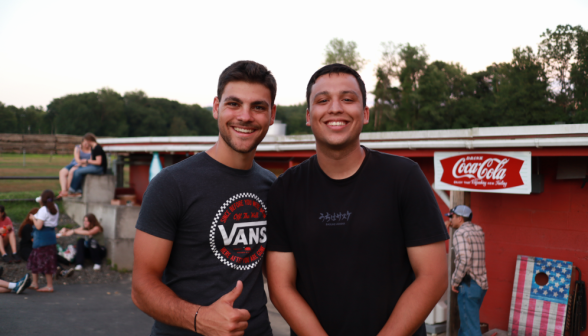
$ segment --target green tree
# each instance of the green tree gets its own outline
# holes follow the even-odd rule
[[[357,44],[353,41],[346,42],[342,39],[334,38],[328,44],[325,50],[325,60],[323,64],[326,65],[334,63],[339,63],[347,65],[357,71],[360,71],[367,62],[366,60],[362,58],[357,50]]]
[[[573,99],[573,93],[571,89],[570,74],[571,68],[576,55],[575,48],[575,29],[570,25],[558,25],[554,31],[547,29],[541,36],[543,39],[539,45],[538,54],[545,67],[547,76],[551,79],[551,83],[555,96],[556,102],[563,108],[565,112],[570,113],[569,109]]]
[[[540,60],[533,52],[531,47],[513,49],[513,61],[496,65],[496,74],[494,80],[495,84],[496,96],[495,114],[498,126],[517,125],[549,124],[564,119],[566,114],[559,113],[551,101],[553,96],[549,89],[547,75]]]
[[[573,121],[579,123],[584,123],[588,122],[588,32],[583,30],[581,26],[574,27],[575,32],[576,54],[576,62],[572,65],[570,73],[570,82],[573,95],[573,104],[576,110]]]
[[[14,110],[8,108],[0,101],[0,133],[17,133],[17,119]]]
[[[307,134],[312,134],[310,127],[306,126],[306,103],[299,103],[301,104],[292,105],[288,106],[278,105],[276,109],[276,117],[275,119],[287,124],[286,131],[288,135]]]

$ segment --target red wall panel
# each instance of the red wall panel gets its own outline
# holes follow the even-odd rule
[[[556,180],[557,157],[550,158],[546,157],[540,160],[540,171],[544,176],[544,190],[541,194],[521,195],[471,192],[471,206],[473,213],[473,222],[483,227],[486,237],[486,258],[489,286],[480,314],[481,321],[488,323],[490,328],[508,329],[510,306],[517,255],[526,255],[571,261],[588,275],[588,187],[581,189],[581,180]],[[434,180],[433,158],[413,158],[421,167],[431,184]],[[448,210],[444,203],[437,197],[440,208],[444,214]],[[588,335],[588,331],[581,334]]]

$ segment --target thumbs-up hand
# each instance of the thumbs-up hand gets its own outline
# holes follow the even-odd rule
[[[241,309],[233,308],[234,301],[240,296],[243,289],[243,283],[239,280],[234,289],[220,298],[210,306],[203,306],[201,307],[196,320],[196,329],[198,333],[208,336],[222,336],[227,335],[236,336],[243,335],[244,331],[247,327],[250,314],[246,309]]]

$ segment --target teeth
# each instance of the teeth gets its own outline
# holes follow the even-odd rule
[[[246,129],[242,128],[234,127],[235,130],[242,133],[253,133],[253,130],[251,129]]]
[[[337,126],[344,126],[345,124],[345,122],[339,121],[331,121],[333,122],[328,122],[328,125]]]

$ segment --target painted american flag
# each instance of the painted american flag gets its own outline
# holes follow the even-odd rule
[[[509,322],[509,335],[515,336],[519,335],[546,336],[560,336],[564,334],[568,300],[570,289],[572,270],[572,262],[518,255],[517,260]],[[548,283],[542,286],[536,283],[535,278],[538,273],[545,273],[548,278]]]

